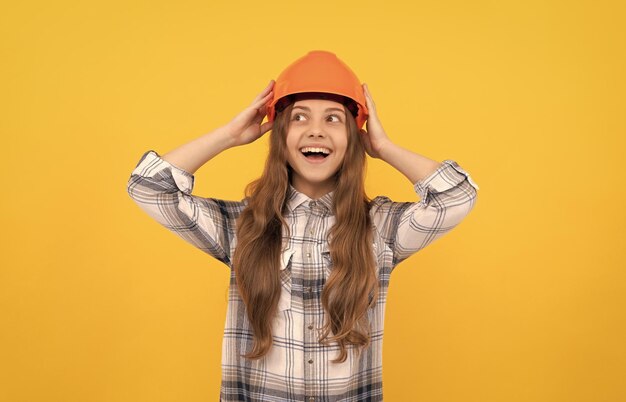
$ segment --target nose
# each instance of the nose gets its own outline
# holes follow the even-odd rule
[[[316,123],[313,123],[309,131],[309,136],[324,136],[325,134],[323,128],[320,127],[320,124]]]
[[[324,137],[325,135],[323,131],[319,130],[310,130],[308,134],[309,137]]]

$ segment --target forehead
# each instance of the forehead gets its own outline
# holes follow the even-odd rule
[[[299,100],[294,103],[294,107],[298,106],[307,107],[313,109],[323,109],[333,107],[339,108],[343,110],[343,104],[332,100],[322,99],[307,99],[303,100]]]

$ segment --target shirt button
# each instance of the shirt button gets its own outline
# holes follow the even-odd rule
[[[308,361],[309,364],[312,364],[313,362],[312,358],[311,360],[310,358]]]
[[[305,291],[307,292],[311,292],[311,287],[305,287]]]
[[[311,236],[314,235],[314,231],[312,230],[310,230],[309,233]]]
[[[308,326],[309,327],[307,328],[312,330],[313,328],[313,324],[309,324]]]
[[[310,204],[311,207],[315,207],[316,205],[316,201],[311,201]]]
[[[314,397],[309,397],[308,400],[310,402],[314,402],[315,401]]]
[[[308,253],[306,254],[309,259],[311,255],[312,254]]]

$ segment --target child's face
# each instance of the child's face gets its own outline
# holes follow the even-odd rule
[[[342,164],[347,147],[348,137],[344,107],[341,103],[324,99],[307,99],[296,101],[291,111],[286,142],[288,152],[287,161],[293,170],[292,177],[292,185],[299,191],[314,199],[319,198],[334,189],[335,185],[333,176]],[[329,154],[325,157],[318,156],[306,157],[302,151],[303,147],[325,148]]]

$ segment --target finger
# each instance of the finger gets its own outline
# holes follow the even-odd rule
[[[271,91],[263,97],[255,100],[250,106],[250,107],[258,109],[259,108],[269,101],[273,95],[273,91]]]
[[[260,124],[268,114],[268,109],[266,105],[263,105],[258,108],[252,110],[255,110],[255,114],[253,120],[251,121],[255,124]]]
[[[367,88],[367,84],[364,84],[365,91],[366,95],[366,97],[370,102],[372,105],[376,105],[375,104],[372,97],[368,87]]]
[[[268,84],[263,90],[263,91],[256,96],[253,102],[253,103],[265,96],[267,95],[267,91],[271,90],[274,82],[273,78]]]
[[[375,105],[368,90],[367,91],[366,86],[364,83],[364,91],[366,99],[366,105],[368,108],[368,109],[372,108],[373,109]]]
[[[266,122],[261,125],[260,130],[262,134],[268,131],[272,128],[273,124],[273,122]]]

